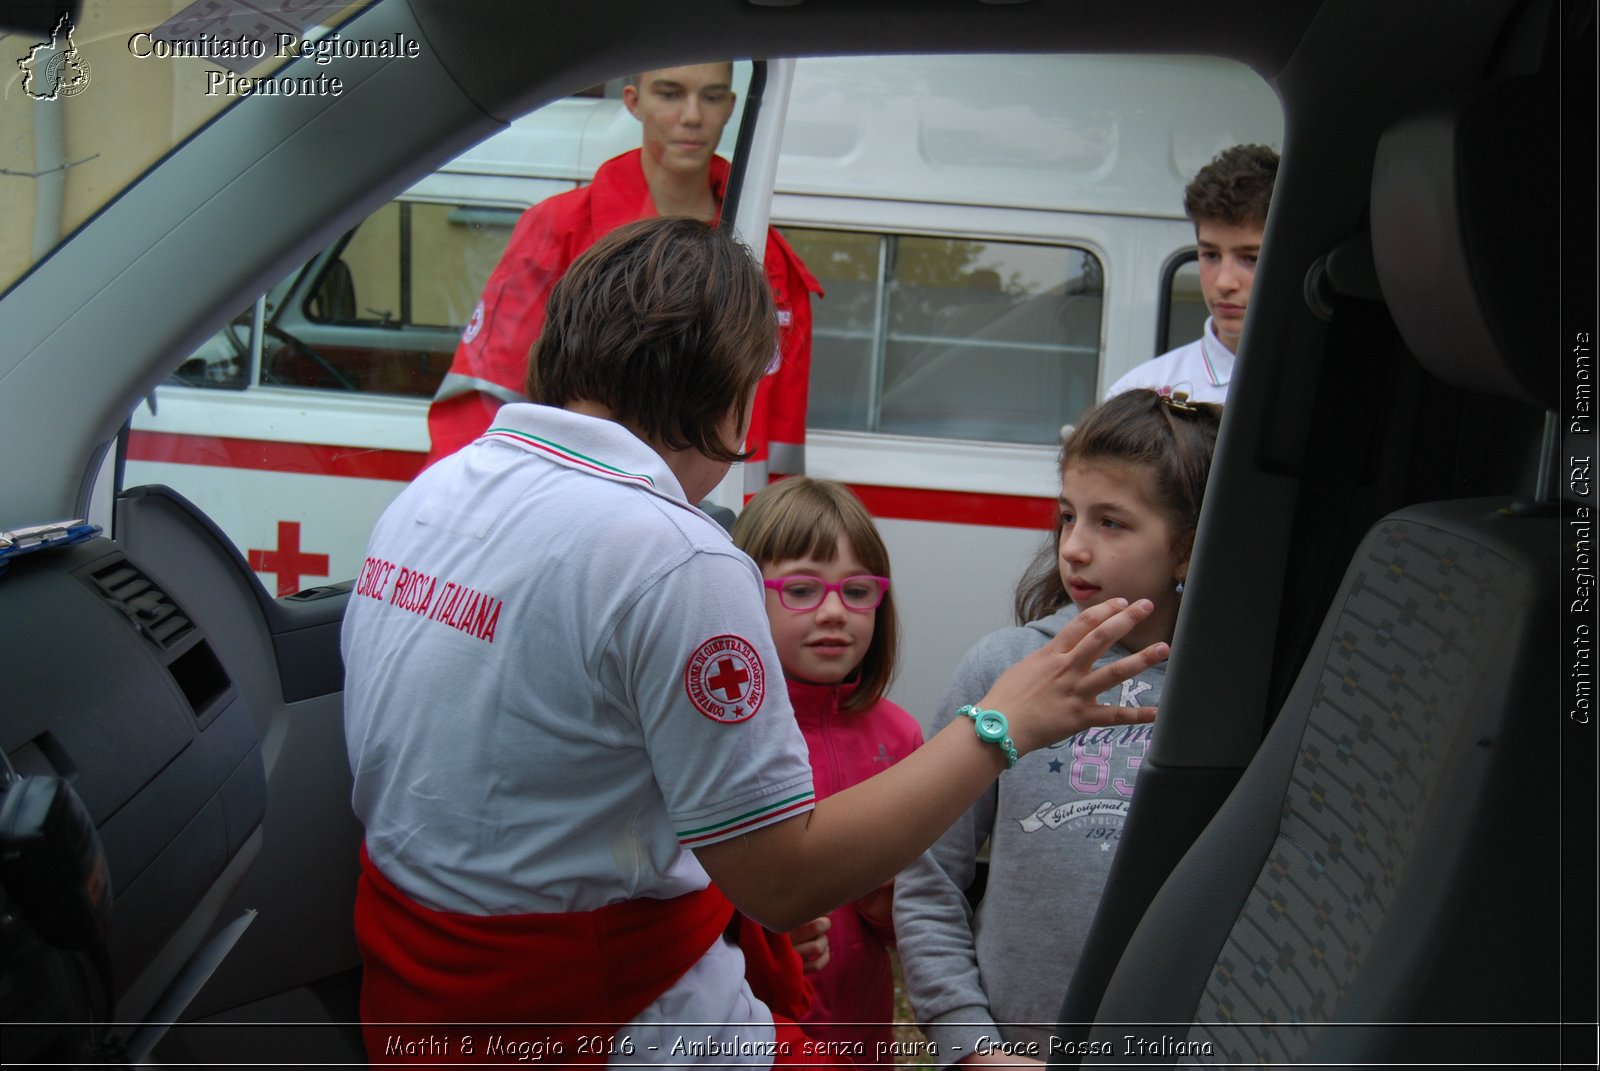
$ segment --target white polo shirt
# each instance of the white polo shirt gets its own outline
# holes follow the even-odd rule
[[[1217,337],[1212,319],[1208,317],[1200,339],[1138,365],[1116,381],[1104,396],[1105,400],[1125,391],[1143,388],[1153,389],[1163,394],[1186,391],[1192,401],[1225,403],[1236,356]]]
[[[530,403],[504,406],[485,436],[424,472],[379,518],[344,623],[346,738],[354,780],[353,800],[373,863],[415,901],[438,910],[476,914],[584,911],[634,898],[671,898],[710,883],[688,847],[713,843],[800,813],[815,804],[806,746],[793,718],[767,620],[759,571],[714,521],[690,505],[660,455],[616,423]],[[734,1021],[766,1010],[741,1010],[742,958],[720,941],[704,961],[659,1002],[681,1021]]]

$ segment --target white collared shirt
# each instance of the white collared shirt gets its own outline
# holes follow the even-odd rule
[[[1105,394],[1104,400],[1125,391],[1143,388],[1155,389],[1163,395],[1185,390],[1193,401],[1225,403],[1236,356],[1217,337],[1212,319],[1208,317],[1201,338],[1140,364],[1117,380]]]
[[[421,474],[378,521],[343,625],[347,749],[354,776],[353,801],[373,863],[409,896],[431,909],[479,915],[584,911],[625,900],[674,897],[710,883],[689,847],[719,841],[811,809],[814,799],[807,748],[790,709],[766,614],[760,572],[715,522],[690,504],[660,455],[616,423],[542,405],[504,406],[486,435]],[[738,950],[720,943],[642,1019],[738,1023],[771,1019],[745,988]]]

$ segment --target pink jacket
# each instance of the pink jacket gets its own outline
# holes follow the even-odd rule
[[[804,1022],[807,1032],[826,1040],[863,1042],[869,1063],[877,1042],[887,1044],[893,1040],[893,975],[887,948],[894,941],[892,920],[870,921],[851,903],[831,912],[830,961],[823,971],[809,976],[816,998]],[[787,681],[796,718],[808,745],[817,799],[821,799],[861,782],[903,758],[922,743],[921,726],[903,709],[886,699],[859,713],[840,712],[839,705],[853,685],[827,686]],[[815,1024],[858,1023],[869,1025],[831,1027],[825,1031],[814,1030]]]

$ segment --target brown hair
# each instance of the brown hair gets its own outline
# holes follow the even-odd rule
[[[642,88],[642,77],[652,71],[643,71],[630,74],[624,77],[623,81],[625,85],[630,85],[637,89]],[[720,62],[726,64],[730,85],[733,79],[735,67],[734,61],[730,60],[723,61],[706,61],[706,65]],[[653,68],[650,70],[661,70],[670,69],[670,66],[660,68]],[[675,64],[671,66],[689,66],[695,64]]]
[[[795,475],[768,486],[751,498],[732,528],[733,542],[759,565],[804,558],[830,563],[837,558],[839,536],[844,536],[869,574],[891,577],[888,551],[867,509],[844,484]],[[856,688],[842,703],[840,708],[851,713],[868,709],[883,697],[893,677],[897,652],[897,619],[891,586],[876,610],[873,636],[859,668]]]
[[[1279,154],[1268,146],[1247,144],[1225,149],[1199,171],[1185,189],[1184,210],[1189,219],[1196,223],[1206,220],[1233,226],[1253,225],[1264,228],[1279,166]]]
[[[755,388],[775,356],[776,310],[767,282],[745,247],[718,229],[687,217],[659,217],[628,224],[610,233],[581,255],[551,290],[545,326],[530,355],[526,394],[535,402],[558,407],[582,400],[607,406],[619,422],[654,445],[672,450],[692,449],[723,463],[746,458],[723,443],[722,426],[735,407],[740,427],[745,424]]]
[[[1058,459],[1058,476],[1072,463],[1105,462],[1144,467],[1151,474],[1158,506],[1165,511],[1174,536],[1174,549],[1187,550],[1192,543],[1220,423],[1221,405],[1185,401],[1181,406],[1153,390],[1139,389],[1118,394],[1090,411],[1066,439]],[[1019,582],[1013,607],[1020,625],[1058,611],[1071,600],[1060,577],[1059,550],[1063,521],[1058,513],[1053,532]]]

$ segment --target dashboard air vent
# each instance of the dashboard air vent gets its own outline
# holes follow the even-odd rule
[[[118,559],[100,567],[87,575],[114,606],[124,613],[151,642],[164,651],[172,649],[195,630],[195,626],[177,605],[147,577],[125,559]]]

